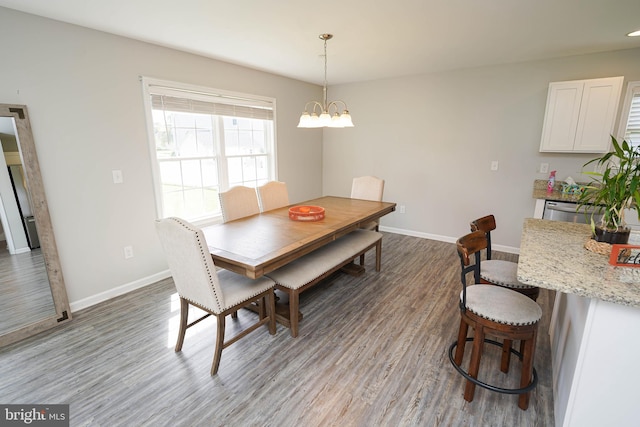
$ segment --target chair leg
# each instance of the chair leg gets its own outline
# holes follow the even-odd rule
[[[361,254],[363,255],[360,255],[360,264],[361,266],[364,265],[365,261],[365,254]]]
[[[224,347],[225,323],[225,315],[216,315],[217,319],[217,328],[216,345],[214,357],[211,369],[211,376],[216,375],[220,363],[221,355],[222,351]]]
[[[510,364],[510,359],[512,343],[512,340],[505,339],[503,343],[502,350],[501,364],[501,368],[500,368],[503,373],[508,373]]]
[[[231,318],[234,319],[238,319],[238,313],[239,312],[235,311],[231,313]]]
[[[382,251],[381,244],[381,240],[379,240],[376,245],[376,270],[378,273],[381,269],[381,249]]]
[[[180,300],[180,323],[178,337],[175,348],[175,352],[179,352],[182,348],[187,327],[189,304],[187,300],[181,297]]]
[[[469,375],[474,378],[477,379],[482,355],[485,335],[482,326],[476,326],[474,333],[473,347],[469,369]],[[465,385],[464,399],[469,402],[473,401],[476,384],[471,381],[467,380],[466,387]]]
[[[259,319],[261,320],[265,318],[266,316],[265,299],[263,296],[258,303],[258,309]]]
[[[271,292],[263,299],[263,303],[267,308],[267,313],[269,317],[268,327],[270,335],[275,335],[276,331],[276,323],[275,316],[276,318],[275,307],[275,292]]]
[[[533,337],[530,339],[525,341],[523,351],[522,372],[521,376],[520,387],[526,387],[530,382],[532,378],[534,354],[535,354],[535,347],[537,331],[534,331]],[[524,393],[519,395],[518,405],[520,409],[525,410],[528,408],[530,397],[530,392]]]
[[[298,321],[299,299],[299,295],[298,290],[294,289],[289,291],[289,300],[290,332],[292,337],[298,337]]]
[[[454,360],[456,365],[460,366],[463,358],[466,341],[468,330],[468,324],[461,319],[459,330],[457,345]]]

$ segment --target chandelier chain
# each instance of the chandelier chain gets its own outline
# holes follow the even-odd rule
[[[328,98],[327,89],[327,40],[331,37],[326,37],[326,35],[322,35],[320,36],[324,41],[324,74],[323,97],[323,107],[325,111],[328,109],[327,102]]]

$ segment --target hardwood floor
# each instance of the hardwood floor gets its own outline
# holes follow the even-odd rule
[[[12,256],[6,248],[6,242],[1,241],[0,249],[0,334],[11,331],[55,314],[55,308],[50,288],[43,256],[40,248]]]
[[[384,233],[382,272],[375,273],[373,256],[367,255],[367,272],[358,278],[341,274],[301,295],[300,308],[304,314],[299,337],[294,339],[280,324],[274,337],[263,327],[224,350],[218,375],[211,378],[209,371],[214,349],[215,319],[207,319],[188,332],[181,354],[173,351],[178,323],[178,299],[170,278],[74,314],[73,322],[0,350],[0,403],[70,403],[71,426],[520,426],[550,426],[554,424],[548,328],[552,297],[543,289],[539,299],[544,315],[539,334],[535,362],[540,379],[527,412],[517,408],[517,396],[499,394],[478,388],[473,403],[463,400],[464,380],[449,363],[447,349],[456,336],[460,317],[456,302],[460,291],[459,264],[454,244]],[[488,348],[480,370],[481,379],[516,385],[521,364],[515,360],[508,376],[499,372],[499,349]],[[254,318],[255,313],[242,310],[237,321],[227,320],[227,335]],[[496,253],[497,259],[518,260],[515,255]]]

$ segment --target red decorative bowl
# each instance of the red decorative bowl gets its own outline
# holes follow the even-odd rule
[[[289,208],[289,219],[296,221],[318,221],[324,219],[325,215],[325,209],[321,207],[317,206],[308,206],[303,205],[299,206],[296,206]]]

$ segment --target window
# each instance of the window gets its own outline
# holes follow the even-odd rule
[[[633,146],[640,146],[640,82],[629,82],[627,93],[623,107],[623,111],[621,117],[621,121],[620,132],[626,141],[630,142]]]
[[[178,83],[142,78],[147,114],[158,217],[177,216],[193,222],[204,222],[221,214],[218,193],[237,185],[256,187],[275,179],[274,99],[185,85]]]

